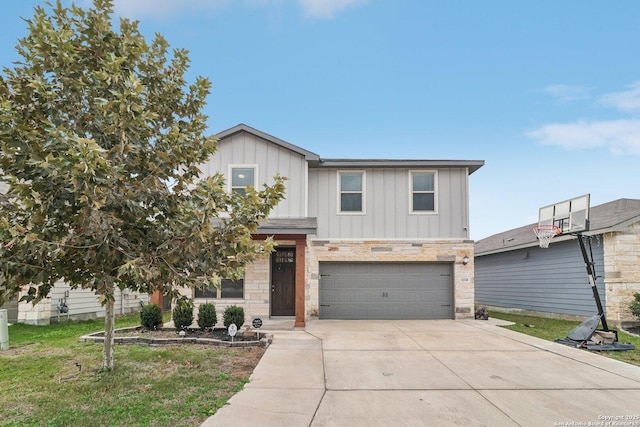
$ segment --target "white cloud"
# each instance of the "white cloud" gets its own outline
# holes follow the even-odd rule
[[[354,6],[368,2],[370,0],[299,0],[303,7],[306,16],[317,18],[331,18],[338,12],[349,7]]]
[[[549,95],[557,99],[561,102],[566,102],[578,100],[589,99],[589,93],[587,89],[583,87],[579,86],[566,85],[560,84],[555,84],[553,85],[548,85],[542,90]]]
[[[216,11],[230,3],[229,0],[187,0],[183,1],[171,0],[114,0],[114,10],[117,15],[133,19],[140,19],[144,17],[151,17],[164,19],[195,12],[198,13]]]
[[[568,150],[586,149],[604,147],[616,155],[630,154],[635,155],[640,155],[640,120],[623,120],[593,121],[579,121],[572,123],[555,123],[545,125],[526,134],[542,144],[558,146]]]
[[[272,5],[279,6],[287,2],[300,4],[305,16],[313,18],[333,18],[335,14],[347,8],[368,2],[370,0],[242,0],[185,0],[181,1],[173,0],[114,0],[114,10],[117,15],[133,19],[140,19],[144,17],[151,17],[165,19],[180,15],[192,13],[202,13],[215,12],[222,8],[240,5],[242,7],[267,7]],[[91,0],[81,0],[90,4]]]
[[[633,83],[628,91],[616,92],[608,94],[601,97],[601,103],[606,106],[612,107],[621,111],[633,113],[640,111],[640,81]]]

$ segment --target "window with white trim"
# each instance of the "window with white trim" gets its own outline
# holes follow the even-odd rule
[[[432,213],[436,212],[436,192],[437,176],[435,171],[411,171],[410,174],[410,209],[411,213]]]
[[[196,288],[194,294],[194,298],[219,299],[244,299],[244,279],[235,280],[227,279],[220,279],[220,288],[215,287],[203,288]]]
[[[230,188],[232,192],[236,192],[246,196],[246,187],[255,187],[256,170],[256,166],[244,165],[235,166],[231,165],[230,168]]]
[[[365,182],[365,171],[345,171],[338,173],[339,213],[364,213],[365,200],[364,196]]]

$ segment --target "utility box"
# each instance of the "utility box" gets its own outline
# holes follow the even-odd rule
[[[8,350],[9,346],[8,323],[8,311],[5,309],[0,309],[0,351]]]

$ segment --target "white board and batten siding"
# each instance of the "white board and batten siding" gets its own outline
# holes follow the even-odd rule
[[[299,218],[307,216],[307,162],[304,156],[284,147],[274,144],[248,132],[239,132],[220,140],[217,151],[201,168],[203,175],[210,176],[221,172],[229,183],[230,166],[255,166],[257,171],[256,189],[261,190],[264,184],[273,185],[273,177],[278,174],[287,178],[285,197],[276,207],[269,217],[274,218]]]
[[[364,199],[364,213],[339,214],[338,172],[344,170],[336,168],[312,168],[309,172],[310,189],[309,202],[309,217],[317,217],[317,232],[319,238],[468,238],[468,168],[456,168],[428,169],[437,173],[436,203],[436,213],[411,213],[410,171],[420,171],[415,168],[364,168],[359,170],[365,172]]]

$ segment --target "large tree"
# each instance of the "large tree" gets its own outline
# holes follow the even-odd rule
[[[211,82],[200,76],[189,86],[184,78],[189,64],[187,51],[178,48],[170,52],[168,43],[158,34],[148,45],[134,21],[122,19],[114,26],[112,0],[95,0],[92,8],[64,7],[58,2],[35,8],[34,18],[27,20],[29,34],[18,41],[17,50],[22,59],[0,73],[0,179],[10,186],[0,206],[0,303],[24,291],[23,300],[37,302],[46,297],[57,282],[64,281],[74,288],[92,289],[104,304],[106,313],[103,369],[113,370],[114,291],[119,288],[148,293],[155,291],[176,296],[176,286],[201,287],[217,283],[217,277],[238,277],[243,266],[272,249],[272,242],[258,243],[251,239],[259,223],[283,197],[284,183],[280,176],[260,190],[249,188],[245,195],[227,191],[223,175],[203,178],[198,167],[216,150],[216,138],[205,135],[207,118],[202,112]]]

